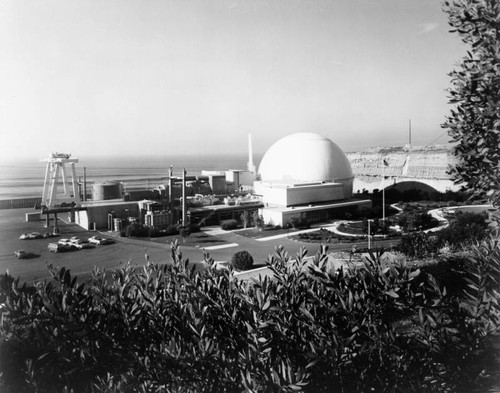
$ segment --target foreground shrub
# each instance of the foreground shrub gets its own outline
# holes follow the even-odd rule
[[[455,216],[450,221],[449,226],[439,231],[438,234],[439,240],[441,244],[447,244],[456,249],[472,243],[476,241],[481,241],[488,235],[488,230],[487,214],[485,213],[480,214],[468,212],[457,212]]]
[[[399,251],[411,258],[417,259],[424,258],[431,256],[438,252],[439,244],[437,237],[423,232],[414,232],[402,236],[401,241],[398,246]]]
[[[426,277],[404,263],[388,267],[381,264],[381,254],[372,254],[362,267],[351,270],[332,270],[328,262],[327,248],[323,246],[311,262],[303,249],[292,260],[281,247],[267,262],[274,276],[246,283],[232,277],[230,272],[209,267],[207,271],[196,271],[182,258],[177,244],[173,243],[170,264],[158,265],[151,263],[136,269],[129,264],[113,273],[95,269],[88,283],[79,283],[66,268],[50,268],[52,280],[40,284],[30,292],[6,275],[0,288],[4,302],[0,311],[0,388],[2,392],[113,391],[142,392],[234,392],[238,391],[381,392],[466,391],[484,375],[483,362],[487,339],[499,326],[498,294],[500,262],[498,241],[474,248],[473,257],[464,263],[463,274],[469,286],[455,296],[448,296],[430,275]],[[206,256],[205,261],[210,266],[214,263]]]
[[[237,252],[232,256],[231,263],[234,268],[240,270],[245,270],[250,269],[253,265],[254,261],[252,255],[247,251],[243,250]]]

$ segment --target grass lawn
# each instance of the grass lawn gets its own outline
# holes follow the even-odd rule
[[[184,240],[180,234],[168,236],[164,236],[151,238],[146,237],[136,238],[135,239],[143,241],[149,241],[160,244],[165,244],[169,245],[176,240],[181,245],[191,247],[202,247],[200,248],[216,245],[220,245],[226,243],[226,242],[216,237],[209,235],[202,231],[190,234]]]
[[[301,229],[285,228],[278,229],[272,228],[265,228],[261,230],[255,227],[252,228],[250,228],[239,230],[236,233],[239,235],[254,239],[257,239],[284,234],[288,234],[292,235]]]
[[[334,233],[325,229],[320,229],[313,232],[309,232],[295,235],[290,237],[290,239],[303,242],[315,243],[336,244],[344,244],[350,242],[358,242],[361,240],[356,237],[341,236]]]

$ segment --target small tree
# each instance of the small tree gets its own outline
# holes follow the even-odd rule
[[[187,238],[190,234],[191,233],[190,230],[189,226],[179,226],[178,229],[178,231],[182,238],[183,242],[184,243],[185,243]]]
[[[245,250],[243,250],[235,253],[232,257],[231,263],[234,268],[240,270],[245,270],[250,269],[253,265],[253,258],[249,252]]]
[[[293,228],[298,228],[300,224],[300,217],[298,216],[292,216],[290,219],[290,224],[292,227]]]
[[[241,213],[240,218],[244,228],[246,229],[251,220],[251,218],[250,214],[248,210],[245,210]]]
[[[262,230],[264,226],[264,219],[262,215],[259,215],[257,211],[253,214],[253,221],[255,226],[260,230]]]

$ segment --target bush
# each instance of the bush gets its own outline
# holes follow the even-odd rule
[[[200,224],[190,223],[189,225],[189,229],[190,233],[196,233],[201,231],[201,227]]]
[[[161,236],[160,230],[158,228],[152,227],[148,227],[147,229],[148,233],[148,237],[152,238]]]
[[[309,228],[310,226],[310,222],[306,215],[304,214],[299,215],[301,216],[292,216],[290,219],[290,225],[294,228]]]
[[[465,273],[465,260],[468,259],[464,256],[453,255],[449,257],[445,257],[439,260],[421,267],[423,273],[430,275],[436,279],[440,286],[445,287],[449,295],[454,296],[460,295],[466,288],[467,283],[464,279]]]
[[[438,226],[438,221],[426,212],[422,212],[418,210],[418,208],[406,206],[404,212],[399,215],[397,219],[397,223],[401,228],[405,232],[410,232],[420,230],[425,230],[434,227]]]
[[[139,223],[132,223],[127,227],[126,231],[126,235],[129,237],[145,237],[149,235],[148,228]]]
[[[404,254],[409,257],[418,259],[427,257],[437,253],[439,247],[439,243],[437,237],[423,232],[416,232],[408,234],[402,236],[401,241],[398,248]]]
[[[168,225],[165,231],[166,236],[177,235],[179,232],[176,225]]]
[[[189,225],[186,226],[178,225],[177,229],[179,233],[183,240],[183,242],[186,242],[187,237],[191,234]]]
[[[449,226],[439,231],[438,235],[439,241],[441,245],[447,244],[454,248],[459,248],[472,243],[473,242],[483,240],[487,235],[487,230],[488,226],[487,217],[485,213],[480,214],[467,212],[458,212],[450,221]]]
[[[432,277],[401,262],[389,267],[381,264],[382,253],[371,254],[362,268],[332,271],[328,265],[328,248],[323,247],[311,261],[303,249],[292,260],[281,246],[267,262],[274,276],[247,284],[232,277],[228,271],[211,269],[201,272],[192,268],[182,257],[176,242],[172,247],[172,264],[149,264],[136,269],[130,264],[112,272],[95,269],[90,279],[81,284],[64,268],[50,268],[52,280],[39,283],[35,288],[22,287],[8,275],[0,280],[0,299],[4,299],[0,313],[0,388],[2,392],[122,391],[139,392],[166,391],[199,392],[273,391],[346,392],[414,392],[489,391],[488,387],[471,385],[487,382],[486,375],[496,370],[492,364],[488,370],[484,361],[489,337],[499,326],[498,288],[500,284],[500,247],[497,240],[471,248],[472,256],[464,260],[462,271],[468,286],[449,297]]]
[[[230,220],[225,220],[221,222],[221,228],[224,230],[233,230],[238,228],[238,222],[234,219],[228,219]]]
[[[232,257],[231,263],[234,268],[240,270],[246,270],[250,269],[253,265],[253,258],[249,252],[244,250],[243,251],[239,251],[235,253]]]

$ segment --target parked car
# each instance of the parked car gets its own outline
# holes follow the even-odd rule
[[[69,240],[71,243],[72,244],[78,245],[79,244],[88,244],[88,240],[83,240],[75,236],[72,236]]]
[[[29,254],[24,250],[16,250],[14,253],[16,257],[16,258],[21,259],[27,258]]]
[[[72,244],[70,240],[66,238],[63,238],[58,241],[58,243],[62,245],[70,245]]]
[[[70,244],[52,243],[50,243],[49,242],[48,247],[49,252],[62,252],[75,250],[78,248],[74,245]]]
[[[74,245],[79,249],[84,249],[95,248],[95,245],[87,243],[82,243],[84,242],[77,244]]]
[[[61,244],[57,243],[49,243],[47,247],[48,247],[49,252],[59,252],[65,247]]]
[[[97,236],[92,236],[94,237],[90,237],[88,240],[89,243],[98,245],[102,245],[110,243],[110,242],[108,239]]]
[[[41,233],[37,232],[34,232],[30,233],[23,233],[20,237],[21,240],[34,239],[38,239],[43,238],[43,235]]]

